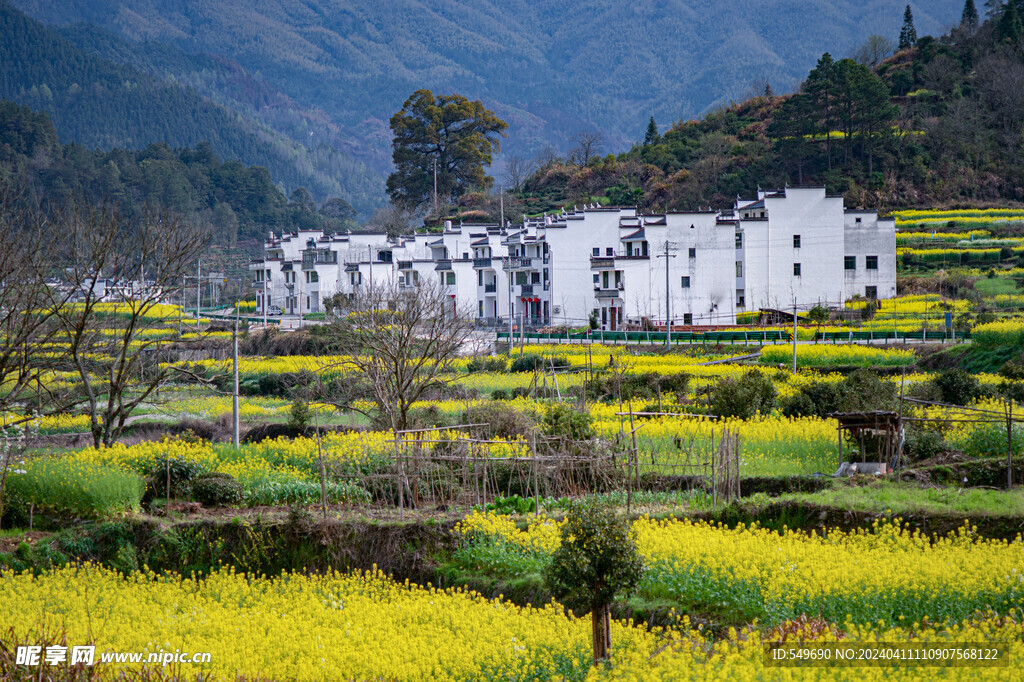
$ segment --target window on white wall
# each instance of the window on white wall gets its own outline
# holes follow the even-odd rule
[[[736,261],[735,263],[736,277],[743,277],[743,261]]]
[[[681,279],[681,284],[682,288],[690,288],[690,277],[688,276],[682,276]]]
[[[865,268],[868,270],[878,270],[878,256],[865,256]]]
[[[802,272],[801,263],[794,263],[793,270],[793,275],[796,276],[801,276]]]

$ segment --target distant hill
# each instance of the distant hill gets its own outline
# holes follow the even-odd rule
[[[129,48],[110,35],[105,43],[107,56],[123,58],[113,62],[76,47],[72,42],[0,0],[0,96],[44,112],[51,118],[61,140],[108,151],[115,148],[140,149],[152,143],[165,143],[171,147],[192,147],[206,140],[218,156],[264,167],[286,193],[303,186],[319,199],[342,197],[366,214],[380,202],[381,176],[328,145],[304,146],[248,115],[238,107],[229,108],[208,98],[189,84],[141,71]],[[289,106],[285,97],[244,77],[223,84],[224,92],[239,91],[234,102],[247,98],[256,106],[277,103]],[[170,47],[162,55],[166,63],[184,60],[201,71],[205,58],[185,56]],[[231,64],[221,64],[219,70],[207,69],[211,73],[230,73]],[[149,59],[158,60],[161,54],[149,49]],[[100,44],[103,37],[98,32],[93,41]],[[206,56],[206,66],[217,60]]]
[[[308,228],[346,229],[354,226],[354,210],[336,198],[319,211],[308,192],[297,190],[289,199],[279,191],[266,168],[221,160],[207,142],[192,148],[172,149],[162,142],[137,150],[90,150],[76,143],[60,144],[57,131],[47,115],[0,98],[0,187],[42,198],[55,206],[70,198],[116,202],[127,217],[139,217],[149,208],[166,207],[193,221],[212,226],[215,244],[232,247],[241,242],[261,242],[267,232]]]
[[[506,211],[534,213],[560,206],[598,201],[655,210],[689,210],[707,206],[730,207],[737,196],[753,196],[757,189],[806,184],[825,185],[829,192],[845,194],[847,205],[869,208],[999,206],[1024,204],[1024,21],[996,15],[977,28],[959,27],[938,38],[923,36],[912,49],[902,50],[872,69],[849,60],[832,60],[832,76],[820,65],[806,76],[807,86],[792,96],[759,96],[646,136],[624,155],[595,158],[585,165],[569,159],[553,158],[523,181],[514,206],[506,199]],[[493,220],[496,209],[482,201],[462,203],[465,211],[486,210]]]
[[[241,80],[221,77],[223,64],[204,73],[199,63],[187,64],[156,46],[172,46],[192,55],[217,55],[288,100],[264,103],[252,98],[243,106],[270,112],[292,111],[287,127],[321,113],[328,125],[309,128],[314,139],[322,134],[347,141],[357,156],[380,170],[389,160],[387,119],[416,88],[427,88],[479,98],[511,124],[505,152],[531,156],[549,144],[563,152],[577,131],[595,129],[605,134],[605,152],[622,150],[641,135],[651,114],[662,126],[698,116],[715,107],[742,99],[757,79],[768,80],[778,93],[793,90],[823,51],[846,57],[871,33],[880,33],[896,40],[906,0],[735,0],[731,2],[660,0],[496,0],[492,2],[407,0],[270,0],[258,3],[212,0],[14,0],[19,7],[50,25],[92,23],[132,43],[129,51],[117,46],[121,58],[151,72],[173,73],[206,92],[218,91],[224,100],[238,102]],[[958,20],[963,0],[935,0],[914,5],[918,33],[937,33]],[[111,46],[101,46],[80,30],[75,43],[115,59]]]

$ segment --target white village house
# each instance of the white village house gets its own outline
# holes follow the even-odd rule
[[[390,281],[407,288],[432,279],[444,285],[457,305],[470,307],[484,326],[508,321],[509,311],[526,325],[583,325],[595,311],[601,328],[613,330],[645,318],[663,325],[668,314],[673,325],[734,325],[737,313],[765,309],[788,310],[795,304],[804,309],[817,304],[836,306],[854,296],[882,299],[896,296],[895,222],[872,211],[844,210],[842,196],[827,195],[822,187],[790,187],[776,191],[759,191],[756,198],[737,200],[732,210],[639,215],[635,208],[589,207],[512,225],[446,223],[443,233],[421,234],[390,240],[380,233],[328,235],[315,230],[269,237],[263,259],[250,263],[260,311],[265,303],[295,315],[323,311],[323,301],[336,294],[357,295],[361,288]]]

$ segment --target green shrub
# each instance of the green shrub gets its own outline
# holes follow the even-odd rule
[[[222,506],[235,505],[241,503],[244,497],[243,488],[234,478],[225,473],[216,472],[201,475],[192,481],[192,498],[206,506]]]
[[[852,412],[875,411],[873,410],[892,411],[897,408],[898,396],[898,388],[895,383],[881,379],[877,372],[867,369],[858,369],[851,373],[843,380],[842,385],[845,398],[843,411]]]
[[[530,415],[505,404],[493,402],[488,402],[470,406],[462,415],[460,421],[465,424],[487,424],[486,437],[510,440],[521,437],[527,437],[535,428],[535,423]]]
[[[288,424],[290,427],[302,432],[306,430],[312,420],[312,413],[307,403],[296,396],[292,404]]]
[[[467,363],[467,372],[505,372],[508,364],[507,359],[501,356],[489,357],[474,357],[474,358]]]
[[[7,477],[7,489],[12,498],[20,500],[22,504],[32,504],[37,510],[61,516],[99,519],[139,511],[145,484],[137,474],[117,468],[53,458],[31,460],[21,469],[17,469]]]
[[[847,401],[844,389],[841,383],[825,382],[812,382],[801,387],[798,393],[780,401],[783,414],[788,417],[810,416],[827,417],[828,414],[845,411]]]
[[[979,395],[980,386],[976,377],[959,368],[954,368],[942,372],[933,381],[941,393],[943,402],[960,405],[966,405]]]
[[[494,400],[506,401],[510,399],[510,396],[507,390],[501,389],[495,389],[491,394],[491,399]]]
[[[546,407],[542,419],[542,429],[545,434],[565,440],[582,441],[592,439],[595,434],[591,415],[575,408],[567,403],[560,402],[550,404]]]
[[[904,454],[912,461],[918,461],[931,458],[949,450],[949,446],[938,432],[931,431],[918,431],[908,434],[904,447]]]
[[[722,378],[711,392],[711,408],[715,414],[725,417],[751,418],[757,413],[768,414],[775,408],[777,392],[771,380],[758,370],[752,370],[743,374],[739,380],[729,377]]]

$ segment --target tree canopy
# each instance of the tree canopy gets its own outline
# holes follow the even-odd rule
[[[451,200],[473,189],[487,189],[494,180],[485,174],[485,167],[490,165],[493,152],[500,149],[500,139],[509,125],[478,101],[472,101],[458,94],[435,96],[430,90],[416,90],[389,122],[393,135],[393,162],[396,170],[387,179],[387,192],[393,203],[409,208],[424,207],[433,201],[435,163],[437,176],[437,195],[440,199]]]

